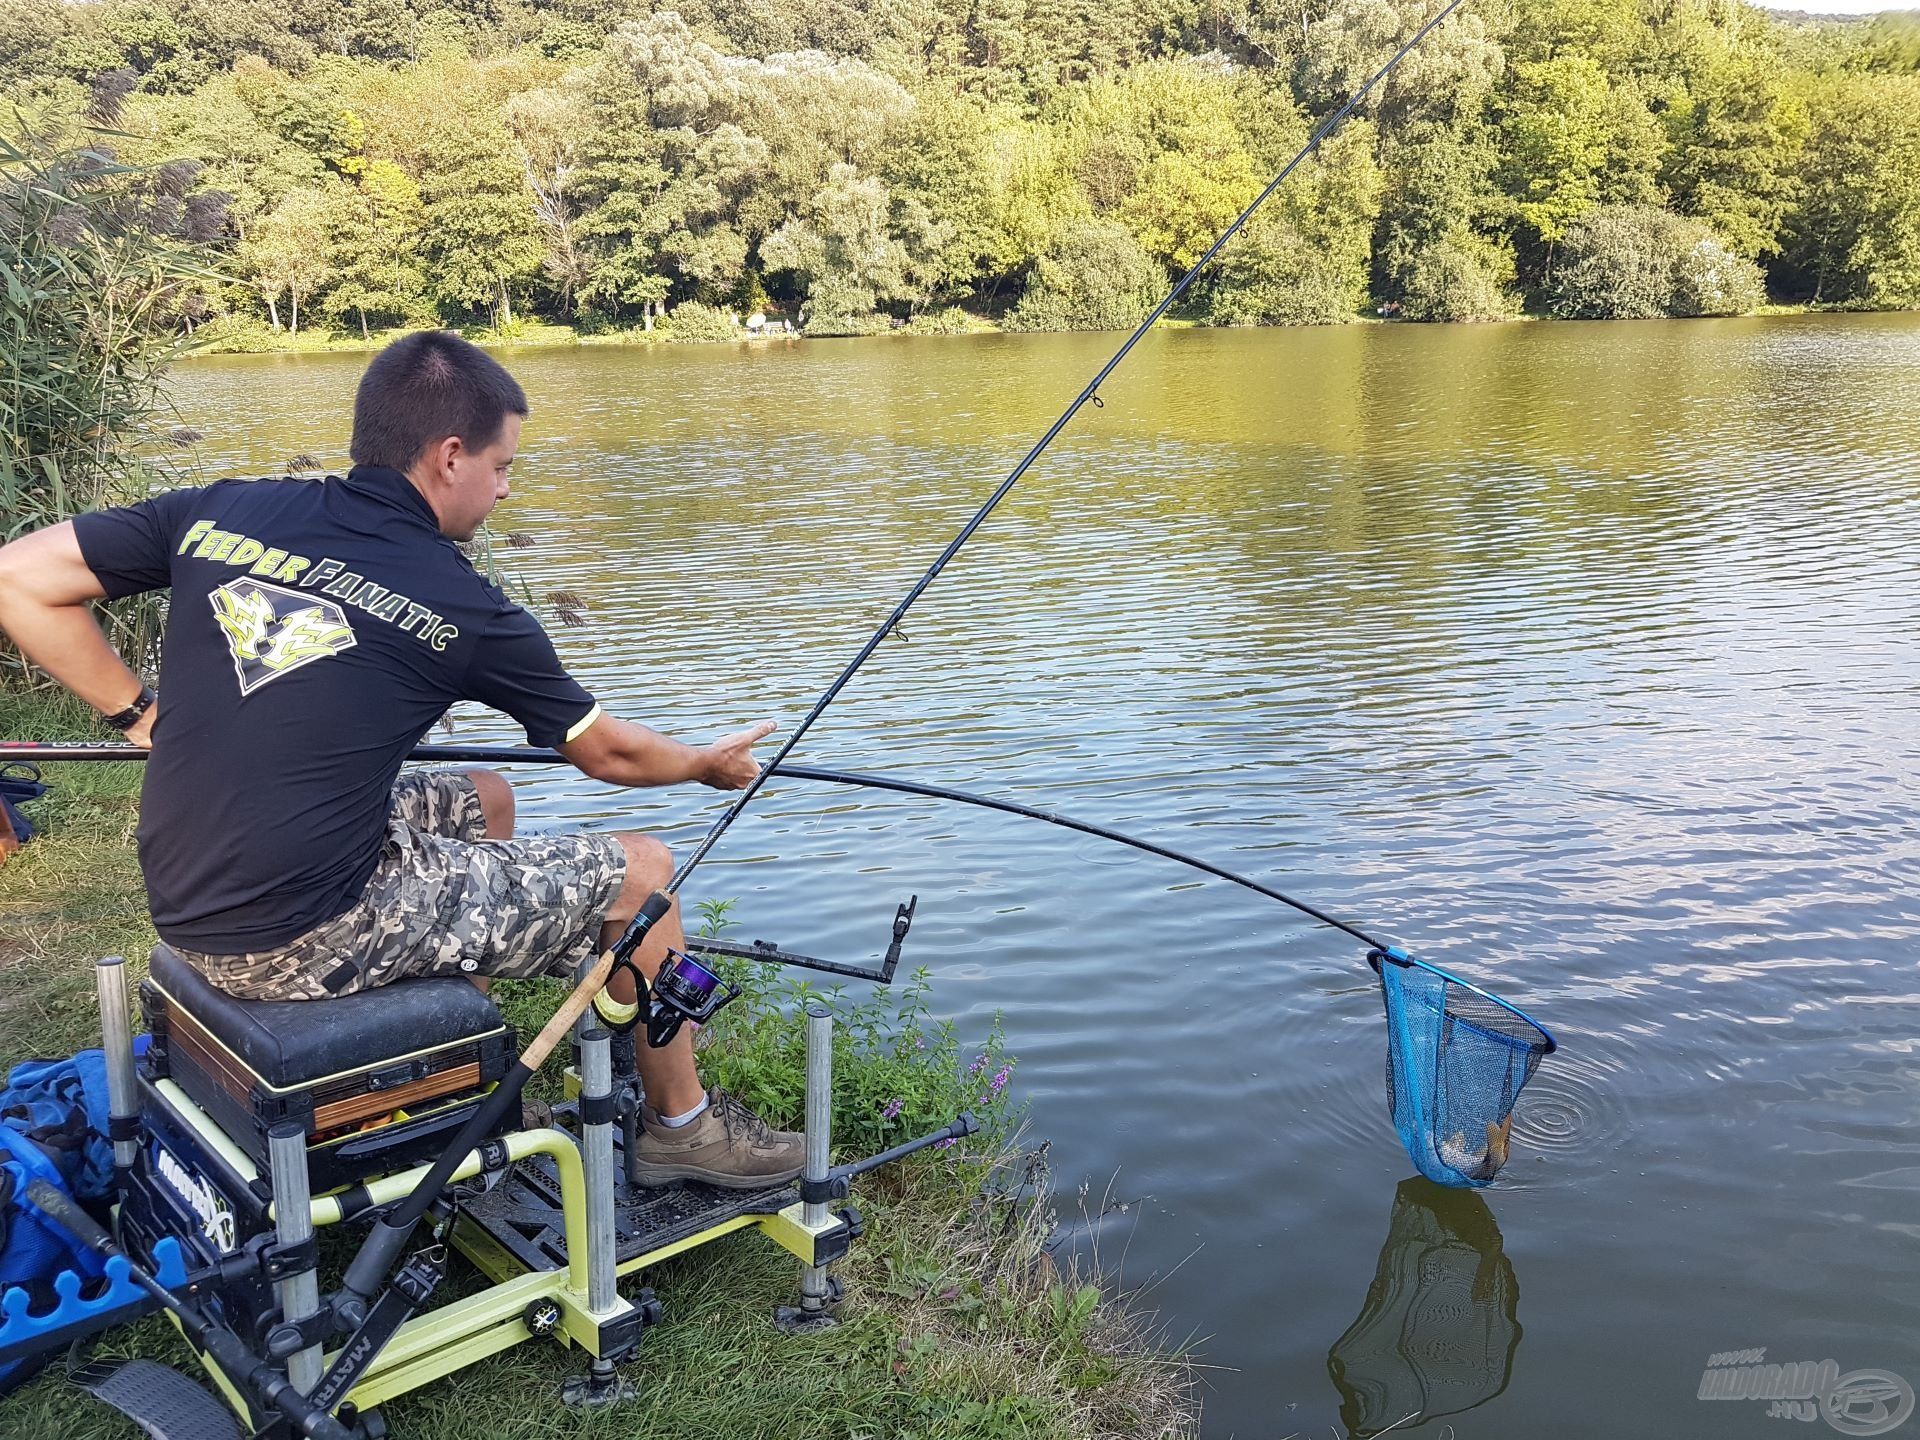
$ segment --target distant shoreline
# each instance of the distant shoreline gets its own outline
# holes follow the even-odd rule
[[[839,341],[963,335],[1125,333],[1064,330],[1048,331],[1010,330],[982,317],[967,315],[968,328],[916,328],[910,323],[880,334],[860,336],[810,336],[797,332],[757,335],[744,331],[729,339],[678,340],[666,324],[653,330],[582,331],[574,326],[541,322],[502,333],[487,327],[470,327],[460,333],[478,345],[502,348],[540,348],[678,345],[771,345],[815,341]],[[329,332],[320,338],[279,336],[263,330],[224,337],[186,352],[180,359],[256,354],[372,353],[416,326],[375,331],[367,337]],[[1743,316],[1698,318],[1740,319],[1819,315],[1920,313],[1916,311],[1832,307],[1797,303],[1765,305]],[[1349,325],[1405,325],[1438,328],[1463,324],[1478,326],[1557,321],[1562,317],[1531,311],[1502,319],[1471,322],[1423,322],[1356,313]],[[1162,320],[1165,329],[1337,329],[1343,326],[1279,325],[1235,327],[1205,326],[1190,320]]]

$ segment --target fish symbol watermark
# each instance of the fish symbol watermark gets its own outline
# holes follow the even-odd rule
[[[1810,1422],[1821,1418],[1842,1435],[1864,1437],[1884,1435],[1902,1426],[1913,1415],[1916,1403],[1915,1389],[1902,1377],[1882,1369],[1863,1369],[1842,1373],[1834,1359],[1767,1364],[1765,1348],[1714,1353],[1710,1355],[1698,1389],[1698,1399],[1768,1401],[1767,1417]]]

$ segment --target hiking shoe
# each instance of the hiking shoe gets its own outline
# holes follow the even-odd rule
[[[688,1124],[672,1129],[661,1124],[658,1112],[642,1104],[642,1130],[628,1172],[635,1184],[653,1186],[689,1179],[726,1189],[759,1189],[787,1183],[798,1177],[804,1167],[805,1143],[801,1134],[775,1131],[728,1093],[718,1087],[709,1093],[709,1107]]]

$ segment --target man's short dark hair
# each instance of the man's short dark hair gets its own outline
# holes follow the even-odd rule
[[[508,412],[525,417],[530,411],[524,390],[502,366],[478,347],[448,331],[418,331],[391,343],[374,358],[360,381],[355,401],[350,453],[354,463],[406,471],[430,447],[453,435],[471,449],[484,449],[500,436]]]

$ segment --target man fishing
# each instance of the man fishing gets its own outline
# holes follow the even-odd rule
[[[490,770],[399,773],[409,753],[452,703],[471,699],[504,712],[592,778],[630,787],[699,782],[725,791],[746,788],[759,772],[751,747],[776,727],[768,721],[700,748],[608,715],[565,670],[537,620],[477,573],[459,549],[504,498],[528,403],[521,386],[491,356],[449,332],[416,332],[386,347],[367,368],[355,398],[349,474],[332,480],[227,481],[80,516],[0,547],[0,627],[33,660],[150,753],[137,838],[154,923],[162,939],[214,985],[242,999],[325,1000],[412,976],[561,977],[611,942],[673,870],[667,847],[643,833],[514,836],[511,787]],[[665,1048],[636,1047],[646,1101],[634,1173],[644,1184],[690,1179],[754,1189],[797,1177],[804,1161],[802,1136],[772,1131],[725,1092],[703,1088],[687,1029]],[[89,602],[171,588],[159,701],[106,642]],[[630,973],[620,969],[595,1003],[607,1023],[630,1029],[641,1000]],[[654,925],[634,958],[649,979],[684,937],[677,911]]]

